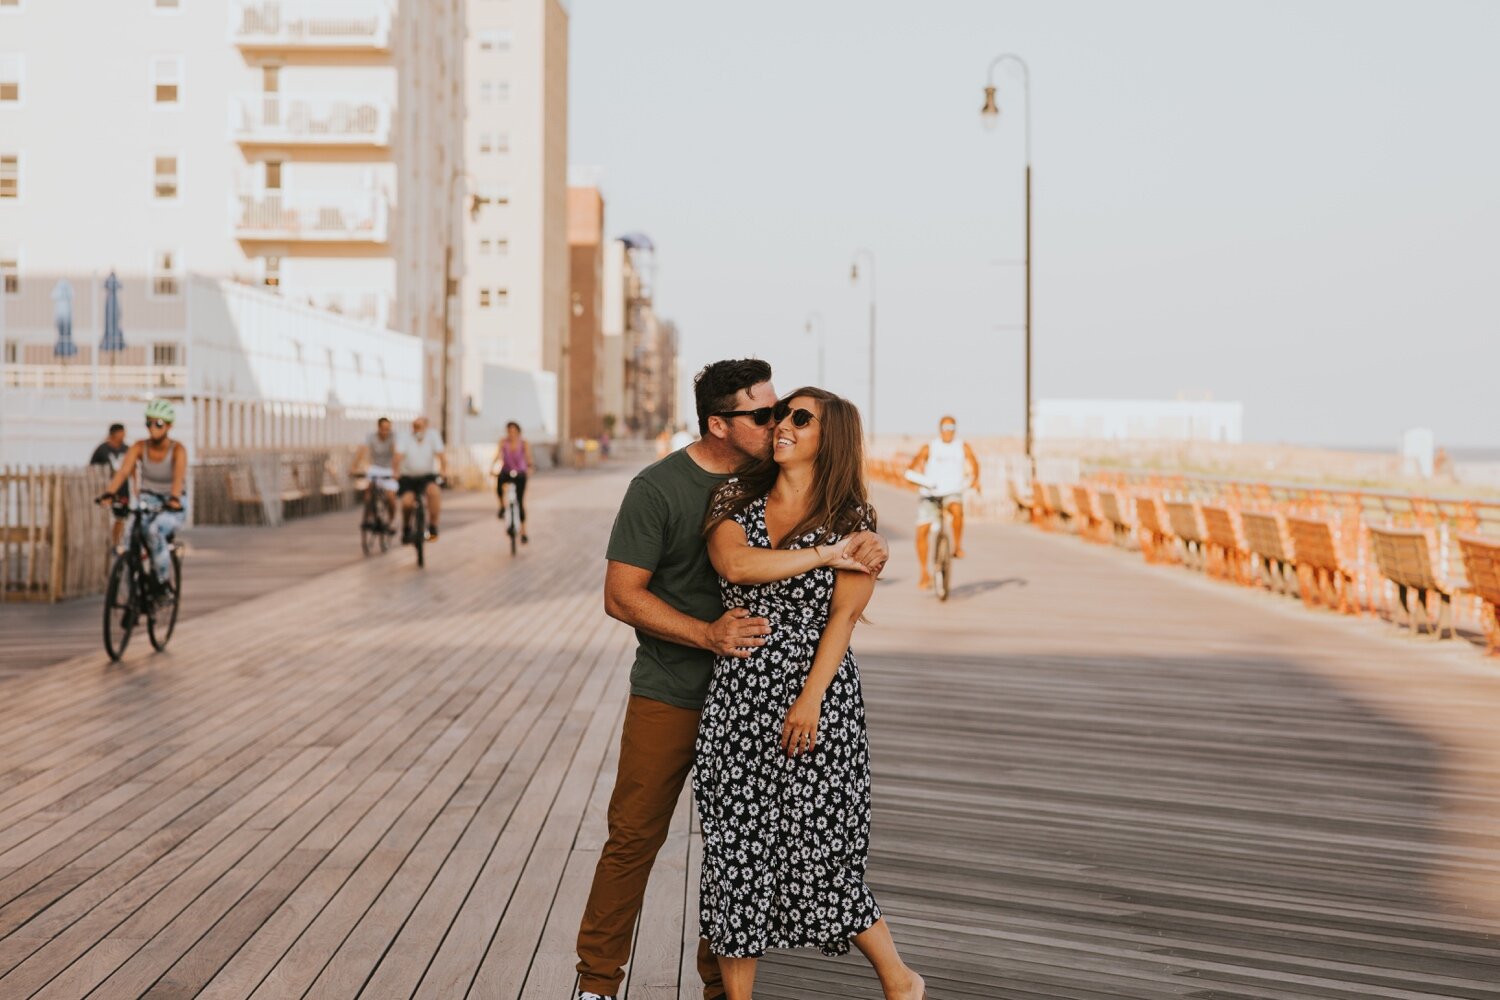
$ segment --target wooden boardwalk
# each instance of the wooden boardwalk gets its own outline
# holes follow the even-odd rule
[[[954,600],[944,606],[914,591],[907,496],[878,495],[898,555],[857,639],[868,693],[877,790],[871,881],[909,958],[941,998],[1238,1000],[1500,998],[1500,665],[1463,648],[1401,641],[1379,623],[1334,618],[1097,546],[1010,526],[974,527]],[[538,479],[532,547],[512,562],[493,520],[449,529],[421,573],[402,554],[334,569],[183,622],[166,655],[136,648],[115,668],[94,652],[0,677],[0,997],[569,998],[577,920],[603,833],[632,635],[601,613],[602,548],[627,474],[619,469]],[[671,1000],[698,996],[691,959],[698,849],[685,799],[651,885],[626,997]],[[763,962],[761,997],[879,997],[861,961],[797,953]]]

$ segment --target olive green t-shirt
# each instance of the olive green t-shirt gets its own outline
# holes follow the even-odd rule
[[[645,469],[631,482],[616,517],[607,551],[607,559],[652,571],[649,591],[680,612],[704,621],[713,621],[723,614],[718,577],[710,562],[701,530],[712,492],[730,476],[706,472],[682,448]],[[631,675],[631,693],[682,708],[701,709],[710,683],[713,659],[711,652],[666,641],[637,630],[638,647]]]

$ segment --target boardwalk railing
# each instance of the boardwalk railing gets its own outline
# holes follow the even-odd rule
[[[0,469],[0,601],[55,601],[102,591],[109,558],[111,519],[93,503],[108,483],[109,471],[102,467],[54,469]]]

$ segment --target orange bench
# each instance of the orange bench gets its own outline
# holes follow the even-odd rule
[[[1289,575],[1295,562],[1294,549],[1281,516],[1273,512],[1241,511],[1240,518],[1247,549],[1258,560],[1261,577],[1269,589],[1284,595],[1292,590]]]
[[[1296,566],[1299,591],[1308,607],[1320,603],[1342,612],[1359,613],[1360,609],[1357,597],[1354,593],[1354,577],[1341,555],[1341,539],[1330,522],[1314,518],[1287,516],[1286,523],[1296,556]]]
[[[1426,532],[1419,529],[1369,526],[1369,532],[1376,563],[1381,576],[1395,584],[1398,591],[1398,601],[1406,615],[1409,626],[1415,635],[1425,625],[1434,638],[1441,639],[1446,631],[1450,637],[1456,635],[1452,610],[1452,589],[1437,577]],[[1432,597],[1437,597],[1439,607],[1436,619],[1431,615],[1429,605]]]
[[[1479,598],[1483,607],[1487,647],[1490,653],[1500,652],[1500,540],[1476,536],[1460,535],[1458,540],[1468,580],[1468,590]]]
[[[1096,496],[1092,494],[1088,487],[1081,484],[1075,484],[1072,488],[1073,499],[1079,520],[1078,531],[1082,538],[1107,544],[1109,538],[1107,533],[1105,519],[1098,507]]]
[[[1198,505],[1191,501],[1165,501],[1164,504],[1173,534],[1182,542],[1183,564],[1196,569],[1206,569],[1206,545],[1207,539]]]
[[[1223,576],[1238,583],[1248,584],[1248,565],[1250,561],[1250,554],[1244,543],[1234,512],[1226,507],[1205,505],[1201,507],[1202,521],[1206,535],[1206,549],[1210,562],[1216,561]]]
[[[1115,544],[1123,548],[1128,547],[1132,531],[1132,525],[1128,513],[1128,496],[1112,490],[1101,490],[1097,493],[1101,510],[1105,520],[1111,527]]]
[[[1147,562],[1159,562],[1176,561],[1171,532],[1157,496],[1137,495],[1135,506],[1140,529],[1140,541],[1142,552]]]

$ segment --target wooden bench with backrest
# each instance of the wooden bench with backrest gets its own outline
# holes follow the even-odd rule
[[[1078,531],[1080,536],[1088,540],[1106,544],[1109,540],[1109,534],[1105,519],[1099,508],[1096,494],[1083,484],[1076,484],[1071,487],[1074,504],[1079,520]]]
[[[1163,501],[1172,532],[1181,543],[1184,564],[1195,569],[1206,569],[1205,544],[1207,540],[1198,504],[1189,500],[1179,501]]]
[[[1022,493],[1022,483],[1014,477],[1007,477],[1007,485],[1008,495],[1014,507],[1015,518],[1034,522],[1037,518],[1036,506],[1031,496]]]
[[[1290,594],[1292,581],[1292,568],[1295,564],[1294,549],[1284,521],[1276,512],[1252,511],[1241,511],[1240,519],[1247,549],[1256,558],[1262,581],[1275,593]]]
[[[1133,525],[1129,518],[1129,496],[1114,490],[1099,490],[1098,495],[1101,511],[1105,520],[1111,528],[1115,545],[1128,549],[1133,530]]]
[[[1159,499],[1153,495],[1140,494],[1136,497],[1135,508],[1139,525],[1141,550],[1148,563],[1176,561],[1173,536]]]
[[[1069,507],[1063,490],[1060,484],[1047,482],[1044,486],[1049,512],[1056,522],[1066,529],[1072,526],[1075,514]]]
[[[1458,539],[1468,582],[1467,590],[1480,600],[1483,610],[1483,617],[1488,653],[1500,652],[1500,539],[1461,534]]]
[[[1450,637],[1456,634],[1453,623],[1452,589],[1437,577],[1427,533],[1420,529],[1381,527],[1371,525],[1369,529],[1371,544],[1379,574],[1397,586],[1399,602],[1414,635],[1424,627],[1438,639],[1442,639],[1445,630]],[[1435,621],[1430,613],[1429,602],[1434,596],[1439,601],[1439,611]]]
[[[1360,609],[1353,576],[1342,554],[1342,537],[1331,522],[1317,518],[1287,515],[1285,521],[1294,552],[1299,593],[1308,607],[1321,603],[1338,611],[1358,614]]]
[[[1235,512],[1228,507],[1204,504],[1201,508],[1202,520],[1206,535],[1206,549],[1211,564],[1216,563],[1218,571],[1226,578],[1242,584],[1249,584],[1250,553],[1244,541]]]

